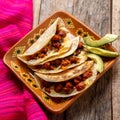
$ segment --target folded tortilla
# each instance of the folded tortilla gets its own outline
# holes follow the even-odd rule
[[[92,61],[87,61],[85,62],[80,65],[70,69],[64,71],[58,74],[59,73],[54,74],[56,73],[52,74],[48,73],[49,74],[44,74],[37,72],[35,72],[35,75],[44,80],[50,82],[59,82],[66,81],[75,77],[77,77],[77,76],[82,74],[93,66],[94,62]]]
[[[46,69],[42,68],[39,68],[39,66],[35,66],[31,68],[32,70],[37,72],[38,73],[46,73],[44,74],[49,73],[59,73],[66,70],[77,66],[83,63],[87,60],[87,56],[85,52],[86,51],[81,51],[81,53],[77,56],[75,56],[74,55],[70,56],[72,59],[72,56],[75,58],[79,59],[77,61],[77,63],[71,63],[65,66],[62,66],[61,64],[57,66],[51,66],[55,69],[51,70]],[[56,59],[61,61],[63,60],[66,60],[68,58],[63,58],[61,59]],[[55,62],[53,61],[52,61],[53,63]]]
[[[88,77],[85,81],[84,79],[85,86],[86,85],[84,89],[78,91],[75,86],[73,87],[72,91],[68,93],[62,92],[56,92],[54,89],[54,83],[50,88],[50,92],[47,92],[45,89],[45,87],[43,87],[41,82],[40,83],[41,90],[47,94],[48,95],[52,97],[61,97],[65,98],[66,97],[70,97],[81,93],[85,91],[89,86],[93,84],[97,76],[96,64],[95,64],[90,68],[92,71],[92,76]],[[39,81],[42,81],[40,80],[39,78]]]
[[[57,18],[55,22],[45,31],[35,43],[22,54],[17,56],[20,60],[28,65],[37,65],[49,58],[52,57],[54,57],[62,54],[62,55],[68,51],[69,51],[70,48],[72,44],[72,40],[70,40],[74,37],[65,27],[65,25],[62,19],[61,18]],[[51,42],[51,38],[55,35],[57,30],[62,30],[66,31],[67,34],[66,35],[64,39],[63,37],[63,41],[59,50],[58,51],[54,50],[54,49],[50,51],[50,50],[48,51],[46,56],[42,58],[35,59],[31,59],[29,60],[26,58],[32,58],[30,57],[36,54],[39,54],[40,50],[46,46]]]
[[[41,64],[43,64],[47,62],[55,60],[59,58],[64,58],[74,53],[78,47],[78,45],[82,38],[80,36],[76,36],[78,37],[75,37],[71,39],[72,43],[72,44],[69,51],[60,55],[54,57],[50,57],[50,58],[42,62]]]

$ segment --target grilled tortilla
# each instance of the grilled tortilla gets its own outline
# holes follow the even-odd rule
[[[74,37],[73,36],[65,27],[65,25],[62,19],[61,18],[57,18],[55,22],[45,31],[35,43],[22,54],[17,56],[20,60],[28,65],[35,66],[33,65],[37,65],[51,57],[54,58],[54,57],[62,54],[62,55],[68,51],[70,50],[72,44],[72,40],[70,40]],[[56,32],[61,30],[64,31],[66,35],[64,37],[60,37],[65,34],[61,33],[63,34],[60,33],[61,36],[55,35],[57,34]],[[60,42],[58,42],[55,37],[55,39],[52,38],[57,36],[58,41]],[[44,52],[43,50],[44,48]],[[47,52],[46,50],[47,48]],[[52,41],[53,40],[55,41]]]
[[[81,40],[80,36],[76,37],[71,39],[72,43],[72,44],[69,51],[60,55],[53,57],[49,58],[49,59],[42,62],[41,64],[43,64],[47,62],[55,60],[59,58],[64,58],[72,54],[77,50],[78,46],[78,45]]]
[[[44,74],[48,73],[52,73],[51,74],[55,73],[59,73],[63,71],[77,66],[83,63],[87,60],[87,56],[85,52],[86,51],[81,51],[81,53],[79,55],[75,56],[74,55],[74,54],[65,58],[59,59],[57,59],[53,61],[47,62],[43,64],[38,66],[33,66],[35,67],[31,68],[32,70],[37,72],[40,73],[46,73]]]
[[[49,74],[44,74],[37,72],[35,72],[35,75],[44,80],[50,82],[59,82],[66,81],[75,77],[81,74],[82,74],[93,66],[94,62],[92,61],[87,61],[78,66],[71,69],[69,69],[59,73],[60,74],[56,73],[57,74],[53,73],[55,74],[50,74],[48,73]]]
[[[95,64],[88,70],[83,72],[85,72],[92,71],[92,73],[90,77],[88,74],[88,77],[82,81],[78,83],[74,84],[76,83],[72,82],[76,79],[74,78],[67,81],[61,82],[53,83],[52,82],[50,86],[48,86],[49,84],[46,86],[48,87],[43,86],[42,80],[40,80],[40,82],[41,90],[47,94],[52,97],[65,97],[63,98],[68,97],[70,97],[78,94],[81,93],[87,89],[90,85],[94,83],[95,80],[97,75],[96,64]],[[72,83],[72,88],[70,88],[69,92],[66,92],[67,88],[67,86],[70,87],[70,85],[68,84]],[[85,73],[83,73],[80,75],[79,74],[78,72],[78,74],[79,76],[81,76]],[[61,89],[60,87],[62,86],[62,90],[59,89]],[[56,91],[57,90],[59,91]]]

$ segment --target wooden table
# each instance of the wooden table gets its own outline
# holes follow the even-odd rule
[[[95,85],[91,88],[81,97],[68,109],[63,113],[58,115],[55,115],[51,113],[44,108],[43,108],[47,115],[49,120],[120,120],[120,83],[119,79],[120,75],[119,70],[120,72],[120,61],[118,61],[102,78],[97,81]],[[69,12],[89,26],[100,35],[102,36],[106,34],[106,33],[110,33],[119,34],[120,32],[120,9],[119,0],[33,0],[34,6],[34,22],[33,27],[35,27],[41,22],[54,12],[57,10],[63,10]],[[120,45],[119,40],[118,40],[113,43],[113,45],[120,53]]]

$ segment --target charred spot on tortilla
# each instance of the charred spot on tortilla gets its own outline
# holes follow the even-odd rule
[[[44,92],[48,95],[52,97],[61,97],[65,98],[66,97],[70,97],[78,94],[82,92],[88,88],[95,80],[97,75],[96,65],[94,64],[93,66],[86,71],[80,75],[66,81],[58,82],[48,82],[43,80],[42,82],[41,80],[42,87],[43,92]],[[47,86],[43,84],[42,83],[43,81],[47,83],[45,84],[49,84]]]

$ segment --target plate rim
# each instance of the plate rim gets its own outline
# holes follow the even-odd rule
[[[100,76],[96,78],[96,79],[92,85],[89,86],[87,90],[86,90],[82,93],[75,96],[73,97],[75,98],[70,100],[72,101],[67,102],[67,104],[63,107],[59,109],[53,109],[49,106],[46,105],[48,104],[43,103],[45,102],[41,100],[41,97],[37,97],[39,96],[34,92],[35,91],[31,89],[29,85],[25,85],[27,84],[22,80],[21,79],[19,75],[12,69],[14,68],[9,67],[11,66],[7,64],[7,62],[6,58],[10,51],[18,44],[24,39],[37,28],[41,25],[45,23],[45,21],[46,21],[55,15],[60,13],[65,14],[73,19],[84,26],[84,27],[90,31],[95,35],[100,38],[101,38],[98,34],[87,25],[83,22],[69,13],[65,11],[59,10],[57,11],[56,11],[48,17],[45,19],[39,24],[34,28],[31,30],[23,37],[11,47],[10,48],[5,54],[3,58],[3,61],[6,66],[11,70],[12,70],[13,73],[19,78],[21,82],[23,82],[25,86],[27,86],[30,91],[35,95],[38,100],[40,100],[40,101],[47,109],[53,113],[61,113],[67,109],[72,104],[82,95],[91,87],[93,86],[93,84],[95,84],[98,79],[102,76],[103,76],[106,71],[109,70],[118,59],[118,57],[113,59],[110,64],[108,68],[106,70],[105,69],[103,73],[99,75]],[[112,45],[111,46],[114,51],[117,51]]]

